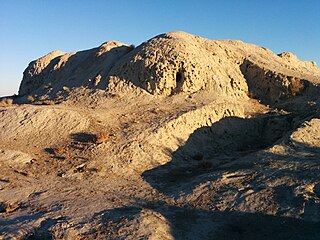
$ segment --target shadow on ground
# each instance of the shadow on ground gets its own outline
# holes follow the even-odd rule
[[[70,137],[73,141],[83,143],[92,143],[96,141],[96,135],[91,133],[84,132],[80,132],[78,133],[74,133],[70,135]]]
[[[110,239],[124,239],[128,238],[133,239],[138,236],[138,231],[132,231],[134,227],[130,225],[136,223],[136,230],[138,230],[142,221],[139,217],[142,211],[149,210],[149,213],[143,213],[143,217],[148,217],[148,214],[152,216],[155,213],[160,213],[167,221],[170,227],[171,235],[176,239],[214,239],[218,240],[233,239],[243,239],[247,240],[256,239],[320,239],[319,223],[311,222],[285,217],[264,215],[260,213],[222,212],[211,211],[192,209],[185,207],[170,206],[160,203],[153,203],[146,206],[142,207],[128,207],[109,210],[96,213],[94,218],[99,220],[99,222],[104,222],[104,228],[99,231],[105,231],[110,237]],[[160,233],[162,229],[148,229],[147,231]]]
[[[172,160],[166,164],[144,172],[142,175],[147,182],[160,191],[168,195],[175,197],[179,197],[179,191],[177,190],[181,184],[190,183],[192,182],[194,186],[204,181],[203,175],[208,180],[214,180],[220,176],[222,172],[236,169],[229,169],[224,165],[236,162],[245,156],[251,156],[256,153],[273,145],[287,134],[292,131],[295,119],[293,115],[266,114],[268,115],[257,116],[252,118],[226,117],[215,123],[210,127],[203,127],[198,129],[192,134],[184,145],[171,154]],[[237,169],[254,167],[253,162],[239,162]],[[185,194],[191,193],[193,187],[185,189]]]
[[[5,237],[2,239],[12,239],[10,238],[5,238],[6,234],[10,233],[15,232],[16,228],[20,225],[38,221],[47,213],[45,212],[40,212],[40,213],[24,215],[16,217],[16,218],[8,220],[2,219],[0,216],[0,239],[1,237]],[[40,225],[23,238],[25,240],[41,240],[39,239],[48,240],[53,238],[49,229],[57,223],[57,221],[53,219],[49,218],[47,218],[42,221],[41,221]],[[23,228],[22,226],[20,230],[24,229]]]

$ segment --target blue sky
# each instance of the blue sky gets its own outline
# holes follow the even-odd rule
[[[61,50],[67,52],[93,48],[108,40],[114,40],[137,45],[146,40],[161,33],[178,30],[213,39],[236,39],[266,47],[277,53],[288,51],[295,53],[300,59],[305,60],[316,61],[320,66],[320,1],[316,0],[215,0],[208,1],[200,0],[195,1],[153,0],[147,1],[99,0],[0,0],[0,96],[17,93],[22,74],[29,62],[44,55],[53,50]]]

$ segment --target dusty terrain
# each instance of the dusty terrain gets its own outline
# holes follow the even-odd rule
[[[267,49],[239,41],[211,40],[181,32],[158,35],[136,47],[113,41],[107,42],[96,48],[74,53],[55,51],[30,63],[25,71],[18,95],[0,101],[0,239],[248,239],[320,239],[320,70],[314,62],[302,62],[292,53],[276,54]]]

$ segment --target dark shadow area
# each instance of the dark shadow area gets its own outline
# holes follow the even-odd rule
[[[210,127],[203,127],[196,130],[189,138],[186,143],[171,154],[172,160],[166,164],[144,172],[142,175],[145,180],[154,187],[167,195],[175,197],[179,197],[180,193],[179,187],[183,188],[184,195],[190,193],[196,185],[206,180],[215,180],[219,175],[215,174],[225,170],[224,165],[235,162],[239,159],[269,147],[273,145],[291,131],[293,130],[293,124],[296,119],[293,115],[266,114],[268,115],[257,116],[253,118],[226,117],[215,123]],[[248,162],[244,163],[240,163],[235,168],[250,168],[254,167],[253,163]],[[186,188],[186,183],[190,186]]]
[[[320,239],[319,223],[306,221],[292,218],[267,215],[260,213],[248,213],[228,211],[223,212],[194,209],[186,207],[170,206],[163,203],[156,203],[145,203],[143,207],[127,207],[103,211],[95,214],[94,219],[104,223],[104,227],[100,229],[99,233],[103,233],[111,237],[111,239],[122,239],[129,235],[134,237],[133,227],[130,228],[130,224],[139,224],[140,211],[145,210],[150,210],[154,212],[159,213],[168,221],[174,239],[214,239],[218,240],[233,239],[241,240],[272,239],[290,239],[295,240]],[[151,229],[148,231],[156,231],[156,229]],[[162,220],[158,218],[160,223]]]
[[[47,153],[51,154],[55,154],[54,148],[46,148],[43,150]]]
[[[5,232],[10,229],[7,229],[6,226],[12,225],[18,223],[24,222],[26,221],[30,221],[38,219],[46,213],[47,212],[42,212],[35,214],[31,215],[27,215],[19,216],[13,219],[8,220],[3,218],[0,218],[0,224],[1,230],[0,232],[1,234]]]
[[[39,213],[38,213],[30,215],[25,215],[19,216],[15,218],[11,219],[7,220],[9,219],[1,218],[0,216],[0,236],[1,236],[5,233],[6,233],[10,232],[11,226],[13,226],[16,224],[20,224],[24,222],[27,222],[34,221],[41,218],[47,212],[41,212]]]
[[[40,226],[33,232],[28,235],[24,240],[49,240],[54,239],[49,229],[57,223],[57,220],[51,219],[50,218],[41,222]]]
[[[62,160],[60,161],[67,159],[63,156],[60,156],[60,154],[58,154],[55,148],[46,148],[43,150],[47,153],[51,155],[50,158],[58,160]]]
[[[172,94],[176,94],[182,91],[182,88],[185,81],[185,71],[182,67],[176,74],[176,86],[174,90],[173,88]]]
[[[10,233],[12,231],[11,230],[15,230],[15,223],[16,224],[21,224],[25,222],[35,221],[41,218],[45,213],[46,212],[42,212],[36,214],[17,217],[11,220],[4,220],[0,217],[0,236],[5,236],[6,233]],[[49,228],[57,223],[57,221],[49,218],[42,221],[39,227],[38,227],[31,232],[27,233],[29,234],[22,239],[27,240],[41,240],[39,239],[47,240],[52,239],[52,235],[50,231]],[[14,226],[12,229],[11,228],[11,226]]]
[[[94,143],[96,140],[96,135],[94,134],[83,132],[78,132],[80,133],[75,133],[70,135],[71,139],[76,142],[85,143]]]
[[[3,239],[31,239],[38,240],[42,239],[46,240],[53,239],[51,227],[57,224],[57,222],[67,221],[68,219],[64,217],[53,218],[48,216],[49,211],[41,211],[37,212],[33,211],[30,211],[25,208],[22,212],[17,213],[15,217],[4,215],[0,216],[0,238],[3,237]],[[56,211],[61,210],[61,204],[57,203],[59,204],[51,205],[51,211],[55,212]],[[44,192],[35,192],[30,198],[36,198]],[[17,236],[11,238],[7,237],[6,234],[13,234]],[[31,223],[32,227],[27,225]]]
[[[182,74],[179,72],[177,72],[176,75],[176,82],[177,84],[181,82],[183,79]]]

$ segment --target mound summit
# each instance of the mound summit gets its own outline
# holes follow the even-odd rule
[[[97,48],[79,52],[66,54],[60,51],[54,51],[30,63],[24,74],[19,90],[19,95],[55,92],[63,90],[63,85],[71,88],[79,86],[98,87],[109,90],[124,83],[130,83],[154,95],[170,95],[181,92],[194,93],[200,90],[204,90],[229,96],[243,97],[248,91],[248,80],[254,85],[259,83],[267,95],[269,78],[279,77],[280,81],[277,92],[271,93],[272,97],[279,98],[292,93],[301,79],[316,80],[319,75],[319,70],[313,62],[300,62],[296,56],[290,53],[284,53],[277,55],[264,48],[238,41],[225,40],[215,41],[195,36],[182,32],[173,32],[157,36],[135,48],[115,41],[106,42]],[[257,74],[264,78],[259,81],[253,80]]]
[[[320,209],[320,97],[320,70],[314,62],[302,62],[293,53],[276,54],[266,48],[234,40],[211,40],[182,32],[172,32],[156,36],[136,47],[115,41],[109,41],[93,49],[70,53],[54,51],[30,63],[24,72],[18,95],[0,102],[0,236],[5,239],[245,239],[319,239]]]

